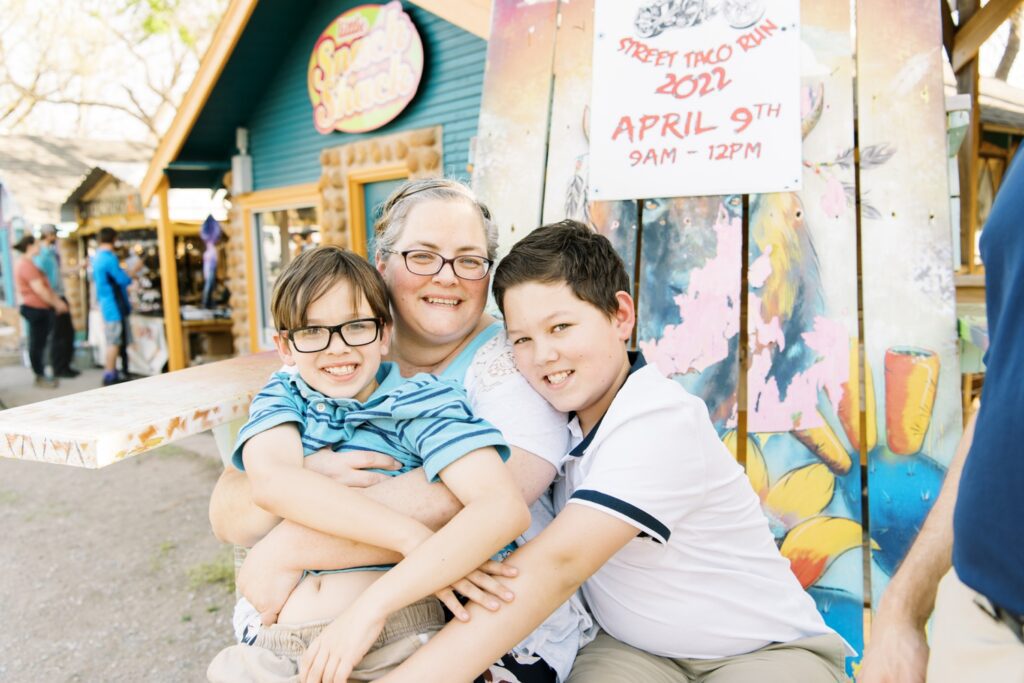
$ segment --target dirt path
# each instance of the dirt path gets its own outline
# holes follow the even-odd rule
[[[49,681],[202,681],[210,658],[231,639],[230,618],[233,601],[231,552],[212,537],[207,520],[207,500],[221,468],[217,459],[203,453],[216,453],[208,433],[98,471],[0,459],[0,681],[22,682]]]

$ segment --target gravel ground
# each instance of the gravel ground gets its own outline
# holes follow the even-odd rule
[[[205,433],[97,471],[0,458],[0,681],[205,681],[205,667],[219,649],[230,643],[233,575],[230,547],[219,544],[210,531],[206,513],[209,496],[221,468],[211,436]],[[21,367],[0,367],[0,397],[8,407],[44,397],[29,389],[32,374]],[[94,369],[57,390],[61,393],[98,386],[100,373]]]

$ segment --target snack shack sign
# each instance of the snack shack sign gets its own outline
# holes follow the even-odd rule
[[[308,87],[313,109],[314,125],[320,133],[327,134],[336,130],[351,133],[365,132],[381,127],[395,118],[414,97],[422,75],[424,60],[421,39],[409,16],[402,10],[400,2],[392,2],[385,5],[363,5],[352,9],[337,17],[322,33],[313,50],[308,69]]]

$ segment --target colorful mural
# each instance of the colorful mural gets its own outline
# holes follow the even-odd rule
[[[912,542],[939,491],[946,467],[959,441],[962,426],[953,285],[942,72],[940,7],[926,0],[913,0],[896,4],[882,0],[859,0],[856,10],[859,24],[872,30],[857,32],[859,124],[861,152],[862,241],[864,337],[867,365],[871,368],[874,390],[865,388],[876,409],[866,411],[869,431],[879,434],[873,445],[869,443],[867,476],[870,526],[872,601],[874,605]]]
[[[637,344],[649,361],[707,402],[716,428],[733,453],[744,453],[747,473],[781,551],[827,621],[859,652],[863,646],[864,609],[874,604],[913,539],[937,492],[960,431],[953,299],[937,9],[916,0],[893,17],[891,2],[858,0],[857,17],[873,31],[859,33],[859,145],[855,145],[853,13],[847,1],[801,3],[801,130],[803,137],[803,189],[797,193],[594,202],[586,195],[588,168],[587,111],[593,31],[593,0],[562,0],[556,38],[543,214],[545,222],[573,216],[609,236],[637,279],[633,287],[638,306]],[[864,330],[858,329],[858,247],[862,255]],[[870,514],[867,534],[861,514],[866,479]],[[739,371],[740,344],[746,344],[747,368]],[[741,337],[741,300],[746,303],[745,337]],[[865,596],[865,568],[870,567],[871,596]],[[744,393],[745,429],[738,399]],[[915,192],[903,191],[912,178]]]
[[[537,0],[528,4],[517,0],[493,0],[492,19],[478,132],[473,153],[473,188],[486,203],[499,226],[501,251],[507,250],[512,243],[540,224],[550,106],[552,73],[558,0]]]
[[[801,4],[801,130],[803,137],[804,174],[801,193],[751,195],[748,242],[747,337],[749,361],[746,377],[748,428],[746,468],[781,550],[825,618],[858,652],[862,651],[864,590],[861,506],[859,364],[857,306],[856,237],[853,108],[853,52],[850,7],[846,2]]]
[[[720,436],[737,425],[738,350],[739,339],[742,235],[742,196],[733,196],[644,200],[643,204],[638,342],[648,361],[654,363],[665,374],[676,379],[690,392],[704,399]]]
[[[639,208],[636,201],[592,202],[587,194],[589,153],[588,105],[591,81],[591,55],[593,44],[593,1],[561,3],[553,67],[554,77],[551,111],[551,128],[548,150],[543,213],[543,223],[569,218],[584,222],[609,238],[624,261],[631,281],[631,292],[636,296],[635,277]]]

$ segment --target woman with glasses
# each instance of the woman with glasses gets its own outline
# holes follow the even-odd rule
[[[533,390],[517,370],[501,323],[484,311],[497,244],[497,230],[487,210],[463,184],[445,179],[427,179],[404,184],[385,202],[375,226],[377,266],[390,293],[394,330],[387,359],[396,363],[405,378],[424,372],[463,383],[474,413],[499,428],[513,452],[507,464],[531,508],[533,522],[523,539],[533,538],[553,517],[548,489],[567,446],[566,416],[557,412]],[[329,569],[395,562],[393,553],[322,534],[279,519],[253,505],[246,475],[228,468],[218,483],[211,502],[211,521],[218,539],[253,548],[237,579],[240,591],[264,614],[276,614],[305,569]],[[437,529],[458,513],[459,502],[443,486],[429,484],[419,470],[389,478],[370,470],[396,467],[392,458],[370,452],[306,457],[306,463],[350,486],[363,486],[365,495]],[[565,680],[577,650],[591,637],[591,620],[575,597],[513,651],[491,667],[487,680],[527,683]],[[465,581],[455,586],[465,597],[497,609],[497,598],[508,599],[499,582],[483,580],[491,595]]]

